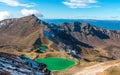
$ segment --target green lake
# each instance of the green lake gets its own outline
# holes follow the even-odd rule
[[[37,58],[36,61],[40,63],[43,63],[47,65],[47,69],[51,70],[52,71],[60,71],[65,70],[71,67],[72,67],[77,64],[75,61],[67,59],[59,58],[44,58],[46,59],[41,58]]]

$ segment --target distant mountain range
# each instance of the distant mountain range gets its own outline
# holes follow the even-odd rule
[[[8,19],[1,21],[0,22],[0,52],[3,52],[18,55],[25,55],[30,54],[33,59],[35,59],[38,57],[40,57],[40,54],[35,51],[41,46],[45,46],[47,47],[46,56],[43,52],[43,54],[41,53],[42,56],[47,57],[61,55],[56,53],[62,52],[64,53],[60,56],[66,55],[67,57],[67,58],[72,56],[74,58],[84,60],[88,62],[101,62],[110,60],[114,60],[120,58],[120,54],[119,56],[120,50],[120,31],[118,30],[111,30],[105,29],[95,26],[92,25],[88,23],[74,22],[70,23],[66,22],[61,24],[51,24],[46,22],[39,19],[34,15],[29,15],[31,16],[27,16],[20,18]],[[48,54],[47,56],[47,53],[51,53],[52,54]]]
[[[86,23],[90,23],[92,25],[106,29],[113,30],[120,30],[120,21],[118,20],[100,20],[86,19],[43,19],[43,21],[50,23],[61,24],[65,22],[72,23],[78,21],[76,22]]]
[[[38,45],[42,45],[40,44],[47,45],[48,45],[50,41],[52,41],[52,45],[51,43],[50,48],[53,47],[53,50],[55,46],[56,51],[57,50],[65,50],[67,46],[70,46],[71,49],[75,49],[77,54],[81,53],[81,46],[85,48],[100,48],[104,50],[105,49],[109,51],[115,49],[113,48],[119,49],[120,47],[120,32],[116,30],[117,31],[108,30],[104,29],[94,26],[93,26],[88,23],[82,23],[78,22],[68,23],[66,22],[60,25],[56,24],[50,24],[38,19],[35,15],[32,15],[24,17],[21,18],[9,19],[1,21],[0,22],[1,27],[0,30],[0,35],[1,35],[0,39],[0,43],[1,49],[7,49],[7,53],[8,52],[10,51],[6,48],[9,48],[13,50],[20,50],[25,51],[23,50],[28,48],[32,49],[34,48]],[[54,46],[52,46],[53,44]],[[47,41],[49,42],[46,42]]]

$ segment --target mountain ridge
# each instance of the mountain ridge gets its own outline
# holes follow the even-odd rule
[[[84,55],[95,55],[96,57],[96,54],[94,54],[93,50],[97,51],[98,53],[98,55],[104,55],[104,53],[105,53],[107,57],[114,57],[118,58],[120,57],[117,53],[111,53],[115,51],[113,50],[116,49],[116,52],[119,52],[120,47],[119,43],[120,43],[119,37],[120,39],[120,35],[119,31],[106,30],[106,29],[99,28],[95,26],[93,26],[87,23],[73,22],[75,23],[64,23],[59,25],[55,24],[50,24],[38,19],[35,15],[29,15],[31,16],[26,16],[21,18],[15,19],[10,19],[11,21],[2,27],[0,29],[0,35],[1,35],[0,39],[0,43],[1,47],[0,46],[0,51],[9,52],[11,53],[10,50],[14,52],[12,53],[16,53],[19,51],[23,51],[21,52],[27,51],[31,51],[37,48],[38,46],[43,45],[47,46],[48,47],[47,51],[54,50],[66,52],[71,52],[75,51],[75,54],[71,55],[74,57],[80,58],[81,54],[82,56],[84,59]],[[94,50],[96,49],[98,49],[99,50]],[[8,20],[3,20],[6,21]],[[0,23],[2,22],[1,20]],[[109,55],[111,54],[112,56]],[[39,44],[38,42],[39,40]],[[105,59],[107,59],[106,57]]]
[[[76,21],[83,23],[90,23],[90,24],[98,27],[101,28],[112,30],[120,30],[120,21],[104,20],[96,20],[82,19],[41,19],[44,21],[48,23],[50,23],[61,24],[65,22],[72,23]]]

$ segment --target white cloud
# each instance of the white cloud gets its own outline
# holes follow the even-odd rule
[[[29,7],[33,7],[35,5],[33,4],[24,4],[17,1],[19,0],[0,0],[0,2],[4,3],[10,6],[16,6]]]
[[[38,11],[34,9],[22,9],[21,12],[22,15],[25,16],[32,15],[33,14],[39,17],[43,17],[43,15]]]
[[[95,6],[97,5],[93,6],[89,4],[96,4],[97,2],[97,0],[67,0],[62,3],[70,7],[71,8],[86,8],[97,7],[101,7],[99,6]]]
[[[0,12],[0,20],[2,20],[6,19],[10,17],[10,15],[8,11],[4,11]]]

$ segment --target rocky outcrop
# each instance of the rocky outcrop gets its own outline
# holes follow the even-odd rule
[[[1,25],[0,30],[0,36],[1,34],[0,41],[0,46],[4,47],[5,48],[6,46],[12,49],[12,48],[15,49],[21,49],[32,48],[33,46],[33,45],[37,39],[41,36],[42,37],[43,35],[42,34],[45,26],[43,26],[48,24],[40,20],[34,15],[30,15],[30,16],[20,18],[10,19],[5,20],[1,21],[0,22]]]
[[[101,53],[103,52],[102,51],[107,53],[109,58],[109,55],[110,57],[111,58],[113,56],[114,57],[112,58],[117,57],[119,58],[117,54],[114,53],[116,52],[116,53],[120,52],[120,36],[119,38],[120,34],[119,31],[113,31],[100,28],[93,26],[87,23],[83,23],[83,24],[79,22],[76,22],[72,23],[65,23],[60,25],[50,24],[48,26],[44,31],[44,35],[50,40],[51,40],[56,43],[57,43],[60,51],[65,51],[72,52],[73,55],[72,49],[74,51],[75,51],[76,56],[78,54],[82,54],[80,53],[84,54],[85,50],[81,49],[81,47],[87,48],[86,51],[89,54],[95,55],[92,49],[91,51],[90,49],[98,48],[99,50],[99,48],[103,49],[100,51],[98,51],[98,56],[105,55]],[[113,52],[114,50],[115,52]],[[111,57],[110,55],[111,55],[112,55]]]
[[[41,63],[38,63],[28,58],[16,56],[14,55],[4,53],[0,53],[0,73],[3,75],[3,74],[6,75],[51,75],[49,70],[47,68],[46,70],[46,65]]]
[[[70,53],[71,55],[75,57],[79,57],[82,55],[96,55],[100,57],[101,58],[100,56],[103,56],[104,54],[108,55],[104,57],[111,57],[109,58],[115,57],[119,58],[120,56],[117,54],[116,53],[120,52],[120,31],[113,31],[100,28],[93,26],[87,23],[73,22],[75,23],[64,23],[60,25],[52,24],[45,23],[44,21],[40,20],[34,15],[30,15],[30,16],[23,17],[21,18],[9,19],[1,21],[0,22],[0,51],[9,52],[7,53],[12,53],[17,50],[18,51],[20,52],[25,51],[32,51],[38,47],[38,46],[43,45],[49,46],[47,51],[54,50],[56,50],[66,52],[66,51]],[[95,50],[96,52],[94,52]],[[97,52],[97,54],[95,53]]]

